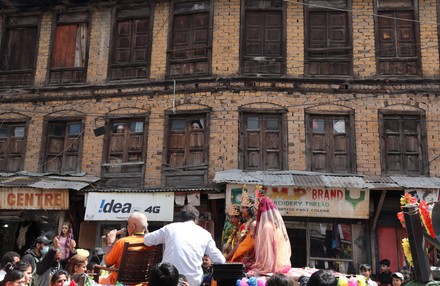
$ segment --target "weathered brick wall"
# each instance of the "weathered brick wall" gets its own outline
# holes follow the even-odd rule
[[[357,78],[368,78],[376,75],[375,43],[374,18],[373,16],[374,12],[374,6],[373,1],[367,0],[354,0],[352,3],[352,22],[353,44],[353,75]]]
[[[165,79],[166,73],[167,50],[168,46],[167,44],[168,40],[169,27],[170,7],[167,1],[156,3],[154,11],[154,20],[152,37],[153,41],[151,59],[150,73],[150,77],[152,81],[157,80],[161,80]]]
[[[293,1],[287,1],[286,26],[286,47],[287,51],[286,58],[287,63],[286,69],[286,73],[294,77],[302,77],[304,73],[304,8],[301,0],[297,0]]]
[[[212,50],[212,75],[225,76],[239,74],[240,25],[240,1],[219,0],[214,3],[213,37]]]
[[[372,84],[368,86],[359,85],[352,88],[363,92],[338,92],[338,84],[328,84],[324,88],[318,83],[301,83],[301,91],[293,90],[294,84],[281,82],[274,84],[267,82],[255,82],[256,89],[265,87],[266,91],[250,91],[240,90],[246,85],[242,82],[237,82],[229,89],[220,89],[216,91],[183,93],[179,91],[175,94],[170,90],[165,94],[154,95],[143,93],[141,88],[100,89],[94,86],[96,96],[105,97],[98,100],[57,100],[44,103],[2,103],[2,110],[16,111],[31,118],[26,149],[25,171],[36,172],[41,170],[40,156],[44,116],[55,113],[62,114],[74,111],[84,115],[85,128],[81,170],[91,175],[100,176],[105,136],[94,136],[93,129],[104,125],[104,116],[111,114],[124,114],[149,113],[145,182],[147,186],[161,186],[161,174],[163,157],[165,112],[172,109],[175,100],[177,110],[212,109],[210,127],[209,180],[217,171],[238,168],[239,145],[239,107],[282,109],[287,111],[288,168],[292,170],[306,170],[304,113],[307,108],[319,110],[354,110],[355,115],[356,137],[357,169],[360,174],[380,175],[380,165],[378,111],[384,108],[393,108],[401,110],[420,108],[426,111],[429,154],[430,161],[440,153],[440,128],[438,123],[440,119],[439,100],[435,93],[423,92],[424,86],[419,85],[394,86],[386,87],[387,92],[398,88],[400,94],[378,92],[380,86]],[[215,2],[213,41],[212,73],[219,76],[238,74],[239,54],[239,33],[240,9],[238,0],[230,1],[220,0]],[[354,74],[359,79],[375,76],[373,1],[355,0],[353,4]],[[102,84],[106,82],[111,28],[111,9],[93,10],[92,17],[87,83]],[[287,72],[289,77],[302,77],[304,68],[303,4],[289,1],[287,5]],[[165,79],[166,68],[166,54],[168,35],[169,3],[157,3],[154,12],[153,41],[151,61],[151,79],[158,81]],[[422,46],[431,42],[432,49],[423,50],[424,75],[438,77],[438,53],[435,27],[428,27],[435,18],[435,1],[423,1],[420,6],[420,13],[424,16]],[[36,82],[41,85],[45,82],[50,43],[51,12],[43,15],[42,30],[40,34]],[[60,99],[64,96],[75,96],[75,92],[64,91],[39,93],[41,99],[58,94]],[[440,175],[440,160],[434,160],[430,165],[431,175]],[[427,88],[438,90],[437,86],[426,84]],[[88,94],[88,90],[83,88],[78,94]],[[105,94],[122,95],[106,98]],[[164,93],[164,87],[153,87]]]
[[[434,0],[420,0],[419,5],[420,33],[420,46],[422,65],[422,73],[424,77],[430,78],[434,77],[438,78],[440,70],[439,69],[439,53],[438,30],[437,22],[436,1]]]
[[[112,28],[111,13],[110,9],[105,9],[102,8],[98,9],[93,9],[92,14],[90,38],[89,55],[87,70],[87,82],[93,84],[103,83],[106,81],[108,68],[109,54],[109,48],[111,29]]]
[[[347,95],[343,96],[320,93],[305,95],[297,93],[288,95],[280,92],[247,92],[235,93],[227,91],[216,93],[175,94],[177,111],[211,108],[210,139],[209,178],[212,179],[216,171],[238,168],[239,107],[283,109],[287,110],[288,142],[288,168],[294,170],[302,170],[306,169],[304,115],[305,109],[320,110],[355,110],[357,169],[360,174],[373,175],[380,175],[380,161],[378,113],[380,109],[407,110],[425,110],[427,115],[427,130],[430,160],[439,154],[440,128],[437,123],[440,119],[439,98],[433,95],[428,96],[409,94],[389,96],[366,94],[359,96]],[[132,114],[150,112],[148,128],[148,143],[146,163],[146,184],[152,186],[160,185],[165,131],[163,127],[165,110],[173,110],[173,95],[152,99],[147,96],[132,96],[134,97],[104,99],[98,102],[92,101],[59,101],[48,104],[5,104],[13,110],[19,111],[24,115],[32,117],[28,131],[28,139],[26,151],[25,170],[33,172],[38,171],[41,163],[39,159],[43,125],[43,117],[47,115],[65,115],[75,111],[84,114],[86,129],[84,135],[82,170],[92,175],[100,175],[101,169],[104,136],[95,137],[93,129],[103,124],[102,117],[112,114]],[[435,160],[430,164],[431,175],[440,175],[440,161]]]
[[[36,68],[35,81],[35,85],[39,86],[43,86],[45,84],[46,80],[47,73],[49,61],[50,57],[49,57],[51,42],[52,25],[53,13],[51,12],[45,12],[42,17],[40,29],[40,36],[38,46],[37,61]]]

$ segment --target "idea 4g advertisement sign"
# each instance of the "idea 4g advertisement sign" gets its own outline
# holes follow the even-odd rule
[[[369,189],[328,188],[310,187],[288,186],[261,186],[264,194],[272,199],[277,206],[282,216],[330,217],[337,218],[349,218],[368,219],[369,209]],[[226,211],[231,203],[240,205],[243,186],[231,184],[227,186],[227,193],[226,197],[231,199],[226,201]],[[246,188],[250,197],[255,197],[256,185],[247,185]]]
[[[140,193],[98,193],[90,192],[87,195],[86,203],[87,201],[85,216],[84,220],[93,221],[111,221],[126,220],[134,212],[141,212],[145,214],[149,221],[173,221],[174,193],[170,192]]]

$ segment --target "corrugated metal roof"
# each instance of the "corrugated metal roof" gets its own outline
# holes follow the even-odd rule
[[[397,183],[399,185],[405,188],[440,188],[440,180],[439,178],[431,177],[409,177],[391,176],[391,179]]]
[[[195,192],[220,192],[220,190],[216,188],[102,188],[100,189],[85,189],[82,191],[87,192],[142,192]]]
[[[80,190],[90,185],[89,184],[89,183],[82,182],[64,181],[56,181],[52,180],[48,181],[42,180],[29,185],[28,184],[29,187],[47,189],[67,189]]]
[[[45,179],[38,177],[39,178],[33,177],[13,177],[0,182],[0,187],[25,187],[47,189],[69,189],[80,190],[90,185],[88,184],[90,183],[74,181],[54,180]]]
[[[224,171],[216,172],[213,182],[220,183],[252,184],[287,186],[320,187],[325,187],[329,188],[333,187],[344,188],[364,188],[380,190],[426,189],[433,189],[440,188],[440,178],[430,177],[403,177],[393,176],[389,177],[373,176],[365,176],[349,174],[345,175],[292,170],[286,171],[265,171],[249,172],[238,169],[234,169]]]
[[[293,180],[296,186],[311,187],[320,187],[324,186],[324,182],[322,181],[320,176],[302,175],[292,175]]]
[[[362,177],[350,176],[320,176],[324,183],[324,186],[328,188],[362,188],[366,188],[365,183]]]
[[[294,186],[329,187],[365,188],[366,188],[365,184],[361,176],[345,175],[336,175],[332,176],[328,174],[311,172],[293,171],[268,171],[248,172],[238,169],[216,172],[213,182],[220,183],[254,184],[260,184],[268,186]]]
[[[366,185],[369,189],[384,190],[402,190],[403,188],[393,180],[389,177],[371,176],[366,176],[363,178],[366,183]]]

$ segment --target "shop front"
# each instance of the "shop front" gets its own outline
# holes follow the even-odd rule
[[[299,174],[287,171],[279,175],[269,172],[249,172],[235,171],[218,172],[214,181],[226,183],[226,211],[231,204],[239,204],[241,200],[241,194],[245,188],[251,196],[258,189],[263,190],[264,195],[270,197],[277,206],[284,220],[290,240],[292,251],[291,262],[293,267],[303,267],[330,268],[342,273],[356,273],[360,264],[370,261],[369,252],[368,224],[370,213],[370,192],[361,178],[353,176],[349,177],[318,175],[317,173]]]
[[[150,232],[160,228],[166,224],[179,220],[178,215],[181,207],[188,203],[198,207],[200,211],[201,215],[200,225],[214,234],[214,225],[212,218],[211,207],[207,205],[214,200],[208,200],[208,193],[218,193],[217,189],[192,189],[113,189],[87,190],[84,195],[85,197],[85,211],[84,220],[81,224],[80,230],[79,247],[87,249],[91,249],[104,246],[102,237],[106,235],[110,230],[126,228],[127,219],[133,212],[140,212],[146,214],[148,221],[148,229]]]
[[[5,188],[1,187],[0,192],[0,254],[12,250],[22,254],[30,247],[33,240],[39,235],[43,233],[50,237],[54,237],[59,220],[64,218],[64,212],[69,209],[69,189],[56,189],[22,188]]]

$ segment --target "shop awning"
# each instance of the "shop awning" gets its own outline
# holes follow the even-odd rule
[[[377,176],[367,176],[351,174],[335,174],[293,170],[281,171],[244,171],[240,169],[233,169],[229,170],[216,172],[214,179],[214,183],[245,184],[256,184],[268,186],[296,186],[309,187],[338,188],[351,188],[377,190],[392,190],[419,189],[440,189],[440,178],[432,177],[414,177],[392,176],[387,177]]]

